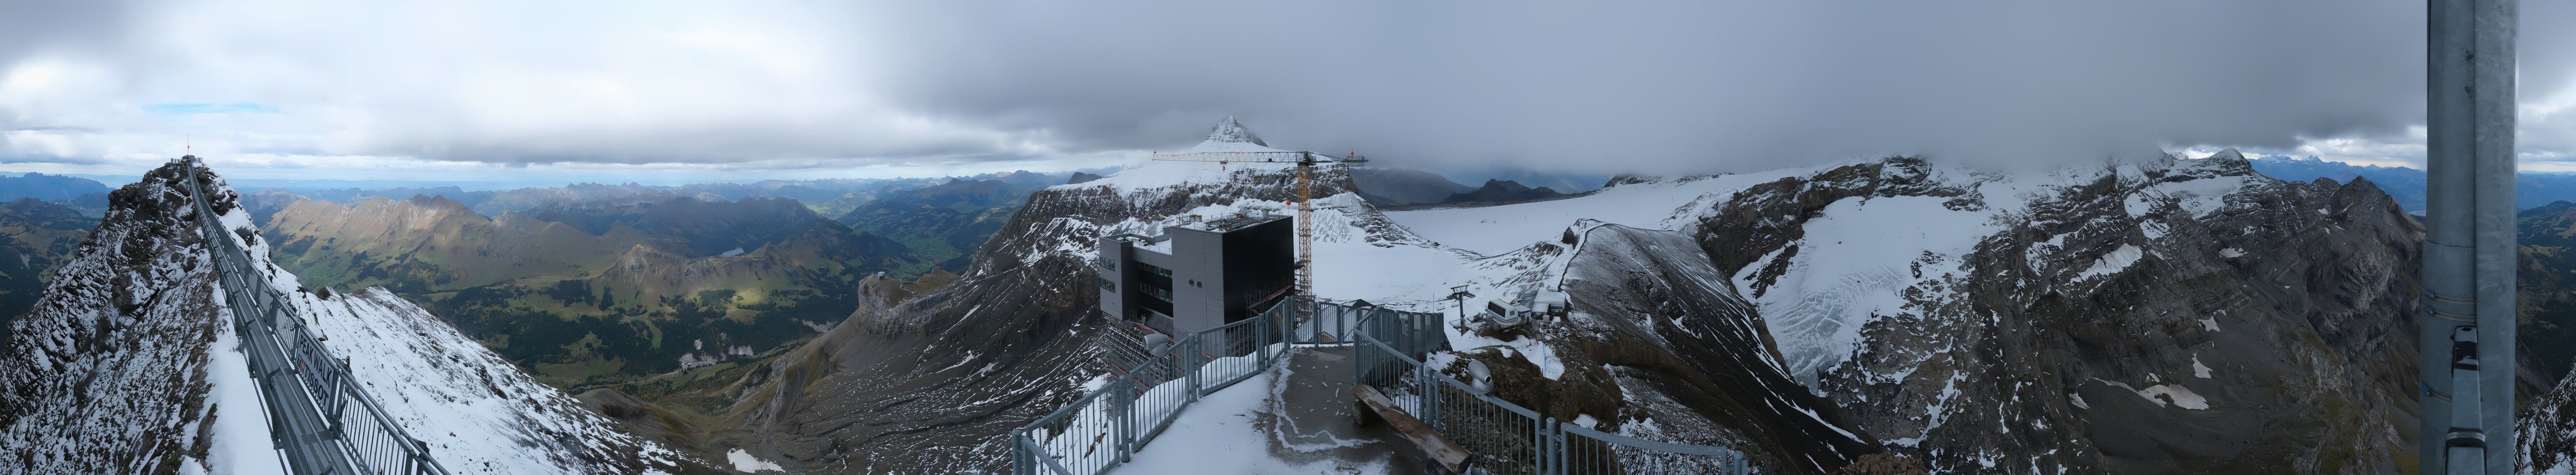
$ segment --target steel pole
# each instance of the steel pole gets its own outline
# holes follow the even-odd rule
[[[2516,252],[2514,188],[2516,0],[2431,0],[2428,7],[2427,104],[2428,133],[2426,235],[2423,247],[2422,285],[2425,289],[2419,331],[2421,473],[2511,473],[2514,458],[2513,399]]]

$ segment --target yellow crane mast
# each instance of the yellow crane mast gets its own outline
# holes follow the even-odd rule
[[[1366,164],[1367,158],[1352,152],[1340,158],[1320,153],[1299,151],[1246,151],[1242,152],[1205,152],[1170,154],[1154,153],[1152,159],[1160,161],[1199,162],[1217,162],[1222,169],[1232,163],[1294,163],[1297,169],[1296,230],[1298,253],[1296,264],[1296,293],[1301,302],[1312,302],[1313,262],[1312,258],[1313,238],[1311,219],[1313,209],[1311,204],[1312,194],[1313,166],[1320,165],[1343,167]]]

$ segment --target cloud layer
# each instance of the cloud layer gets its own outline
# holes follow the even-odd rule
[[[726,2],[227,2],[0,4],[14,15],[0,21],[0,163],[67,166],[154,163],[183,144],[273,170],[452,169],[498,166],[569,170],[833,170],[1097,162],[1190,143],[1216,116],[1238,115],[1283,147],[1362,152],[1388,163],[1438,169],[1491,165],[1563,170],[1681,172],[1742,170],[1888,153],[1930,153],[1995,160],[2070,160],[2164,148],[2224,146],[2394,162],[2420,160],[2424,3],[2403,1],[1959,2],[1621,3],[1522,2],[1433,5],[1402,2]],[[2523,86],[2526,160],[2576,160],[2576,36],[2544,25],[2576,23],[2576,6],[2524,1]]]

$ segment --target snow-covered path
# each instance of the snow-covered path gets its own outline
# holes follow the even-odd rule
[[[1132,460],[1110,472],[1123,475],[1196,474],[1212,473],[1267,475],[1310,474],[1361,475],[1397,475],[1382,446],[1364,448],[1360,446],[1381,443],[1375,440],[1337,440],[1333,443],[1314,443],[1314,438],[1334,439],[1329,430],[1305,427],[1292,436],[1280,434],[1282,423],[1314,427],[1342,421],[1343,413],[1304,414],[1302,422],[1289,420],[1307,412],[1282,407],[1303,402],[1339,405],[1339,399],[1282,395],[1295,384],[1306,383],[1329,391],[1343,387],[1339,383],[1321,384],[1332,369],[1310,367],[1311,374],[1300,374],[1290,369],[1297,364],[1280,364],[1251,378],[1204,397],[1186,408],[1169,428],[1132,456]],[[1334,364],[1345,360],[1337,355],[1320,355],[1301,350],[1292,357],[1295,361],[1348,371],[1348,367]],[[1348,457],[1370,458],[1372,453],[1377,459],[1352,461]],[[1295,439],[1301,443],[1283,444],[1282,438]]]

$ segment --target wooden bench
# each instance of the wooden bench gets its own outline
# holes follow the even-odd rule
[[[1418,419],[1399,408],[1389,399],[1372,387],[1365,385],[1353,385],[1352,391],[1357,400],[1381,420],[1385,421],[1396,434],[1412,442],[1427,456],[1452,473],[1464,473],[1468,452],[1449,440]]]

